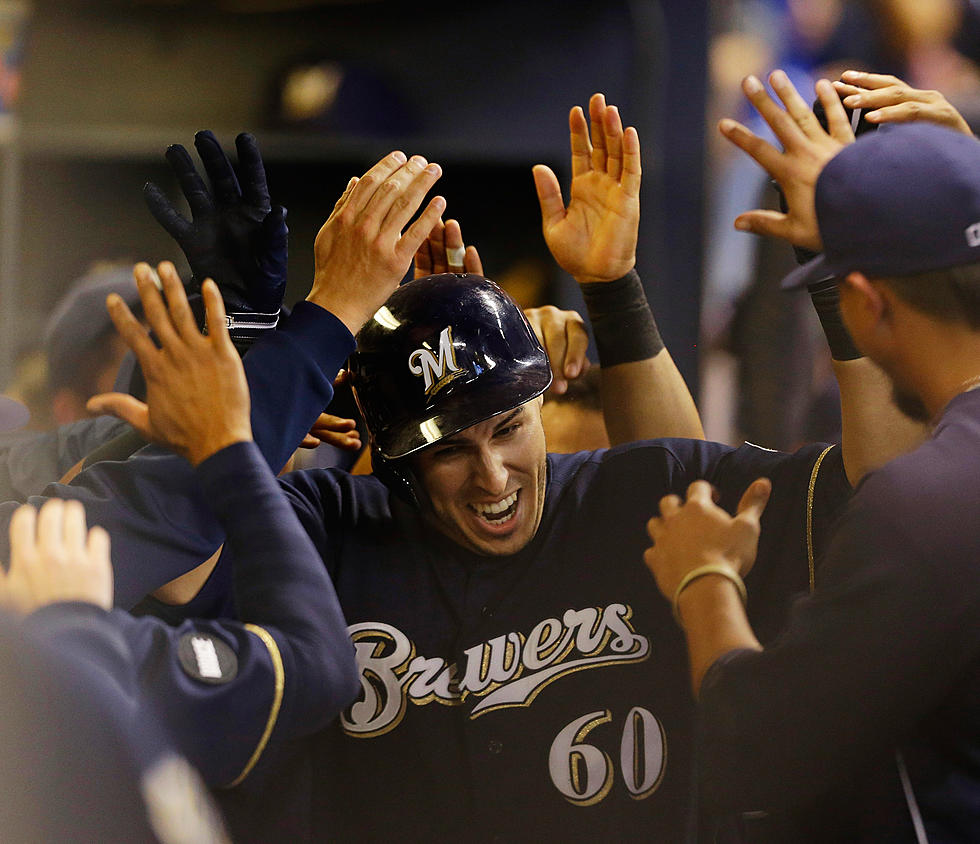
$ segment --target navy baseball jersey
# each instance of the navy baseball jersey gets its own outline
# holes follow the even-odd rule
[[[797,603],[784,633],[764,652],[731,652],[710,668],[702,685],[707,761],[702,770],[707,802],[720,813],[763,809],[781,824],[781,841],[928,842],[976,842],[980,833],[980,534],[975,518],[980,492],[977,455],[980,442],[980,390],[955,396],[925,444],[868,475],[856,492],[825,555],[814,593]],[[914,816],[918,815],[925,838],[917,837]]]
[[[807,544],[815,555],[848,491],[838,450],[810,447],[790,456],[747,446],[737,449],[693,440],[653,441],[590,454],[550,455],[544,519],[532,543],[513,557],[480,557],[425,528],[416,510],[396,499],[374,478],[352,477],[328,470],[293,473],[280,481],[327,564],[350,626],[361,676],[361,695],[320,738],[314,774],[314,837],[337,840],[433,840],[449,829],[465,829],[470,840],[626,840],[641,830],[652,840],[681,841],[692,816],[694,703],[689,691],[684,640],[642,559],[646,522],[661,496],[704,476],[722,489],[722,504],[732,509],[749,482],[764,474],[774,481],[757,567],[748,578],[751,617],[764,637],[783,626],[792,595],[807,589],[811,574]]]

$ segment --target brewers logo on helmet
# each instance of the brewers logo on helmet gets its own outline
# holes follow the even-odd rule
[[[375,452],[388,460],[404,457],[493,416],[511,410],[545,392],[552,379],[548,358],[519,307],[502,289],[486,278],[472,274],[440,274],[415,280],[400,287],[357,335],[357,349],[349,363],[353,391],[373,440]]]

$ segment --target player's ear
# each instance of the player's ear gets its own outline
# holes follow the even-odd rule
[[[882,287],[860,272],[851,272],[840,280],[840,306],[842,318],[859,348],[863,348],[861,341],[877,332],[892,319],[890,304],[884,295]]]

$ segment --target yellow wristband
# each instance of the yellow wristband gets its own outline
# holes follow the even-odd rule
[[[679,625],[683,626],[679,610],[678,602],[683,590],[696,580],[709,575],[719,575],[729,580],[736,587],[744,608],[747,603],[747,590],[741,577],[729,567],[722,564],[707,564],[692,570],[684,576],[675,591],[672,600],[672,607],[674,616]]]

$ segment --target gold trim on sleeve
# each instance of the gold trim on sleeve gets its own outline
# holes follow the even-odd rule
[[[273,666],[275,679],[274,696],[268,719],[263,733],[254,751],[240,774],[224,788],[230,789],[240,784],[250,773],[258,761],[267,745],[280,713],[284,690],[284,668],[280,651],[277,644],[271,634],[263,628],[253,624],[245,624],[245,629],[257,636],[265,645],[268,650]]]
[[[830,445],[818,457],[814,464],[810,477],[807,495],[806,512],[806,532],[809,586],[809,591],[813,593],[815,586],[815,561],[813,535],[813,503],[816,483],[820,467],[825,457],[836,446]]]

